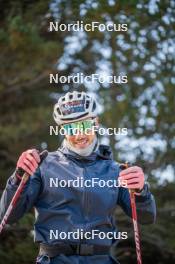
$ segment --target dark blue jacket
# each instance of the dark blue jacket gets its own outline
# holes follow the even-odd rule
[[[131,211],[129,194],[128,189],[121,187],[117,188],[101,187],[97,186],[93,187],[65,187],[55,186],[53,182],[70,179],[74,180],[80,178],[85,180],[95,178],[99,178],[105,181],[111,179],[116,180],[119,175],[119,164],[112,159],[110,148],[101,145],[97,151],[85,158],[81,157],[65,148],[61,148],[57,151],[48,154],[46,158],[33,176],[31,176],[21,196],[16,208],[11,215],[9,219],[9,223],[15,222],[34,206],[35,210],[35,216],[36,220],[34,225],[35,233],[35,241],[51,244],[59,243],[59,239],[50,236],[50,230],[53,230],[54,234],[62,232],[69,232],[78,230],[89,231],[94,229],[105,232],[111,231],[115,231],[113,213],[118,204],[122,208],[127,215],[131,217]],[[136,200],[139,223],[154,223],[156,215],[156,208],[154,198],[149,191],[143,196],[137,196]],[[0,218],[2,218],[18,186],[13,183],[13,177],[11,176],[8,181],[0,202]],[[97,236],[95,240],[88,240],[83,242],[90,243],[110,245],[113,240],[105,239],[99,239]],[[82,241],[76,240],[78,243]]]

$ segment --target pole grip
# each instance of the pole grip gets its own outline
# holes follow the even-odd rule
[[[41,165],[41,164],[48,154],[48,152],[49,151],[45,150],[43,151],[39,154],[40,156],[40,161],[39,165]],[[24,177],[22,176],[26,173],[25,172],[22,168],[18,168],[16,171],[16,172],[20,177]]]

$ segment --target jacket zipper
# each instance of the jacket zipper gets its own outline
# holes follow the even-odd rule
[[[84,200],[83,204],[84,208],[83,207],[84,211],[84,216],[86,221],[88,221],[88,206],[89,208],[88,201],[88,194],[86,190],[86,187],[84,187]],[[85,175],[86,170],[84,166],[83,173],[84,171],[84,180],[86,180]]]

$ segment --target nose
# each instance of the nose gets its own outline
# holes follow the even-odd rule
[[[75,139],[78,140],[78,139],[82,139],[86,138],[86,135],[80,131],[80,132],[75,135]]]

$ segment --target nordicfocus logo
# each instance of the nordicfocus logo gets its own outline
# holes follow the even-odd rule
[[[59,32],[57,31],[63,32],[67,31],[82,32],[90,32],[97,31],[97,30],[101,32],[107,31],[112,32],[126,32],[128,29],[128,25],[126,24],[116,24],[112,22],[101,23],[97,21],[93,21],[89,23],[85,23],[82,21],[75,21],[75,23],[70,23],[66,24],[57,22],[52,22],[52,20],[49,24],[49,31],[52,32]]]
[[[68,134],[75,135],[80,135],[84,134],[87,135],[91,135],[95,133],[97,133],[102,136],[113,136],[111,135],[120,136],[126,136],[128,133],[128,129],[126,128],[111,128],[99,127],[94,125],[90,130],[90,128],[84,129],[79,128],[71,129],[73,128],[69,128],[67,129],[71,131],[65,131],[65,130],[62,126],[61,128],[58,126],[49,126],[49,134],[50,136],[55,135],[57,136],[60,135],[64,136]],[[73,112],[76,110],[72,108],[70,109],[68,110],[64,110],[65,112],[63,113],[68,113]],[[77,107],[77,111],[80,110],[80,107]],[[70,110],[72,109],[72,111]]]
[[[51,84],[53,83],[58,84],[60,83],[65,84],[69,84],[73,83],[78,84],[82,84],[87,83],[94,84],[97,82],[101,84],[107,83],[110,84],[124,84],[128,83],[128,79],[127,75],[117,75],[119,76],[113,75],[104,75],[96,73],[94,73],[90,75],[84,75],[84,73],[79,73],[72,75],[64,76],[66,75],[59,75],[58,73],[54,74],[50,73],[49,79],[49,83]]]
[[[98,230],[99,229],[89,231],[85,231],[82,229],[77,229],[76,231],[64,232],[65,231],[60,232],[59,230],[55,230],[51,229],[50,232],[49,236],[50,240],[82,240],[84,239],[88,240],[101,239],[107,239],[111,240],[116,239],[114,240],[127,239],[128,237],[128,236],[127,232],[119,232],[113,231],[115,232],[109,231],[110,232],[105,232]]]
[[[49,182],[49,187],[52,188],[59,188],[57,187],[64,188],[86,188],[92,188],[96,187],[103,188],[118,188],[120,187],[127,188],[127,180],[110,179],[105,181],[105,180],[98,178],[98,177],[90,179],[85,179],[82,177],[81,177],[74,179],[61,180],[57,178],[50,177]]]

